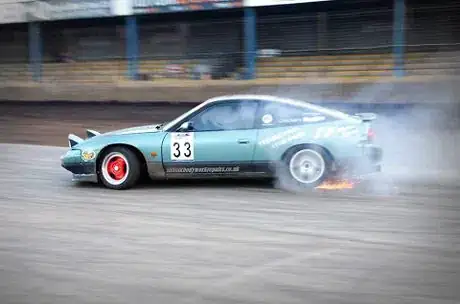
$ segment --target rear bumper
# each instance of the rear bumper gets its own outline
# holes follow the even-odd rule
[[[363,154],[368,161],[372,164],[380,164],[383,158],[383,149],[380,147],[372,145],[373,146],[367,146],[363,147]]]
[[[383,159],[383,150],[381,147],[373,145],[368,145],[361,147],[362,151],[360,156],[353,158],[340,161],[336,163],[336,174],[345,177],[350,178],[360,177],[371,174],[377,173],[382,171],[382,167],[381,163]]]

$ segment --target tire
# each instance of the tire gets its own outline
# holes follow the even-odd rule
[[[323,183],[330,176],[332,160],[328,153],[322,148],[307,145],[297,147],[287,152],[287,153],[283,159],[281,171],[281,182],[288,187],[294,186],[297,189],[313,189]]]
[[[98,172],[99,178],[103,185],[109,189],[122,190],[131,188],[137,184],[141,176],[141,164],[135,153],[129,149],[124,147],[111,147],[102,156],[99,165]]]

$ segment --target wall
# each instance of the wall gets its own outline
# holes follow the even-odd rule
[[[0,63],[24,62],[28,62],[28,30],[26,24],[0,24]]]

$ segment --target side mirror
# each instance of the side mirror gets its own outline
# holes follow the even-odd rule
[[[181,131],[185,132],[193,130],[193,127],[191,122],[187,121],[182,124],[181,125],[178,130]]]

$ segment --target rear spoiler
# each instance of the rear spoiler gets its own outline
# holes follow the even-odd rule
[[[359,118],[364,122],[369,122],[375,120],[377,117],[378,116],[374,113],[372,113],[368,112],[370,113],[357,113],[353,115]]]
[[[85,140],[76,135],[71,133],[71,134],[68,135],[68,139],[69,147],[71,148],[80,143],[84,141]],[[87,139],[100,135],[102,133],[89,129],[86,130]]]

